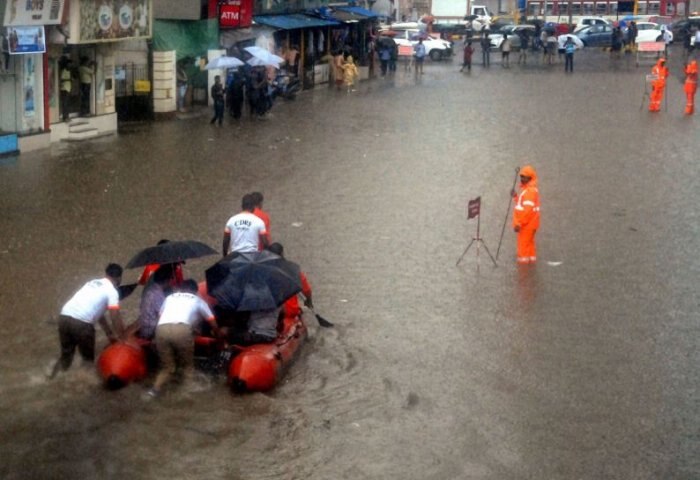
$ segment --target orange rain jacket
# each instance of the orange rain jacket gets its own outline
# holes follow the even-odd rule
[[[532,166],[528,165],[520,169],[520,175],[531,177],[531,180],[526,184],[521,186],[520,193],[514,197],[515,204],[513,219],[513,227],[519,226],[521,230],[535,230],[539,228],[540,218],[540,204],[536,172]]]

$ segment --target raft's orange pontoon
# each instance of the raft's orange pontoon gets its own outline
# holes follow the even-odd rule
[[[110,389],[118,389],[132,382],[141,380],[145,377],[147,372],[146,363],[146,357],[144,352],[140,345],[135,345],[131,343],[119,342],[108,346],[99,356],[97,364],[98,371],[105,383],[105,386]]]
[[[294,318],[284,318],[284,325],[282,333],[277,337],[276,341],[268,344],[258,344],[240,348],[240,350],[230,363],[228,371],[228,382],[232,389],[237,392],[264,391],[271,390],[280,380],[284,372],[298,352],[308,333],[306,325],[301,317]]]

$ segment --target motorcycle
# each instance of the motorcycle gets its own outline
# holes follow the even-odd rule
[[[301,87],[300,82],[298,78],[287,73],[282,72],[276,76],[276,77],[272,84],[272,90],[271,94],[273,99],[279,96],[287,100],[294,100]]]

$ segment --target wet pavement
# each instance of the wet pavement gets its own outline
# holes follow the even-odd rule
[[[637,69],[629,57],[613,63],[604,52],[577,53],[574,75],[563,73],[563,65],[501,68],[496,55],[489,71],[476,64],[471,74],[458,73],[459,62],[428,64],[421,78],[400,69],[395,77],[362,82],[352,94],[323,88],[301,94],[295,102],[278,102],[267,121],[228,120],[222,129],[208,124],[208,118],[126,126],[118,136],[87,143],[54,145],[51,150],[0,160],[0,303],[3,312],[0,369],[0,478],[441,479],[699,479],[700,413],[698,258],[698,118],[683,116],[682,64],[672,56],[667,110],[653,116],[641,107],[648,64]],[[224,222],[238,210],[243,193],[263,191],[274,239],[284,243],[287,257],[301,264],[313,285],[316,310],[337,326],[322,330],[310,319],[310,339],[279,387],[270,394],[232,395],[218,378],[202,393],[174,389],[153,403],[142,401],[143,384],[110,393],[101,388],[92,370],[76,368],[48,383],[43,372],[58,352],[55,317],[70,295],[111,261],[126,263],[135,252],[164,238],[200,240],[219,250]],[[481,235],[492,254],[496,252],[516,166],[531,162],[538,170],[543,205],[536,267],[516,268],[514,234],[507,228],[496,269],[481,248],[455,263],[475,233],[476,221],[466,221],[467,200],[482,196]],[[199,279],[216,257],[187,262],[185,274]],[[123,306],[128,321],[136,318],[138,291]],[[139,272],[128,270],[123,281],[134,282]]]

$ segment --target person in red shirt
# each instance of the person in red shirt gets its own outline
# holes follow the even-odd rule
[[[266,229],[266,235],[269,244],[271,242],[270,223],[270,218],[267,212],[263,211],[263,206],[264,198],[262,193],[258,192],[252,192],[250,194],[254,201],[255,207],[252,213],[263,221],[265,225]]]
[[[283,306],[284,317],[291,318],[299,316],[302,312],[298,302],[298,295],[294,295],[286,300]],[[305,274],[300,271],[300,278],[302,286],[302,293],[305,299],[304,301],[304,305],[309,308],[313,309],[312,294],[311,287]],[[280,243],[276,242],[267,247],[269,251],[284,258],[284,248]]]
[[[161,268],[168,268],[172,270],[171,275],[170,287],[176,287],[181,285],[184,279],[182,267],[182,263],[174,263],[172,264],[152,264],[146,265],[137,283],[144,286],[146,285],[155,271]],[[161,245],[170,241],[166,239],[162,239],[156,245]]]

